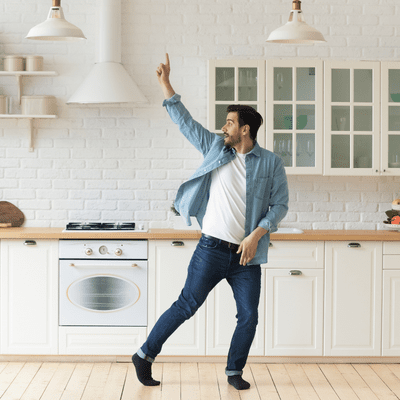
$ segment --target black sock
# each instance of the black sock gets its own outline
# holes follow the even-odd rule
[[[228,383],[235,387],[238,390],[248,389],[250,386],[250,384],[246,381],[242,379],[241,375],[234,375],[232,376],[228,376]]]
[[[160,381],[157,381],[152,378],[151,369],[151,362],[150,362],[139,357],[137,353],[135,353],[132,357],[132,361],[135,367],[137,376],[139,381],[144,385],[147,386],[155,386],[160,384]]]

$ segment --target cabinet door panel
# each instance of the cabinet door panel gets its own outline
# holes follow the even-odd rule
[[[24,246],[25,240],[10,240],[1,240],[1,354],[57,354],[58,348],[58,240],[35,240],[36,246]]]
[[[290,275],[290,269],[267,269],[266,275],[266,355],[307,356],[305,355],[322,356],[323,350],[323,270],[313,269],[301,269],[301,275]]]
[[[325,242],[325,249],[326,262],[325,267],[326,274],[325,279],[326,288],[325,293],[325,355],[340,355],[357,356],[380,355],[381,325],[381,286],[382,264],[382,242],[358,242],[361,247],[348,247],[349,242]]]
[[[400,270],[387,270],[383,272],[383,321],[382,344],[382,356],[400,356]]]
[[[180,241],[185,246],[172,246],[173,241],[169,240],[165,241],[149,241],[149,304],[148,333],[149,333],[159,317],[177,300],[184,286],[187,274],[187,268],[198,241],[190,240]],[[164,345],[162,349],[161,355],[205,355],[205,305],[202,305],[193,317],[183,323],[170,337]]]

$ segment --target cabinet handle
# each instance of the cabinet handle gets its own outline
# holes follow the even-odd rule
[[[35,240],[26,240],[24,243],[24,245],[29,246],[36,246],[37,244]]]
[[[173,241],[171,244],[171,246],[184,246],[184,242],[182,241]]]
[[[273,243],[271,241],[269,244],[269,247],[273,247]]]
[[[295,275],[299,276],[297,275],[302,275],[302,272],[299,270],[291,270],[289,273],[289,275]]]
[[[358,243],[349,243],[348,246],[350,248],[358,248],[362,246]]]

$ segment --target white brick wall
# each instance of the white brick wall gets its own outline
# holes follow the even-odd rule
[[[207,92],[207,60],[213,58],[265,58],[310,57],[344,59],[399,60],[400,8],[395,0],[303,0],[302,5],[306,21],[322,31],[329,43],[316,46],[296,46],[265,44],[268,34],[286,21],[291,7],[291,0],[238,0],[233,3],[227,0],[141,0],[123,1],[122,37],[122,61],[149,101],[148,105],[133,108],[121,107],[78,107],[65,104],[95,62],[97,1],[64,0],[62,4],[67,20],[82,28],[88,40],[83,43],[34,42],[24,39],[29,29],[46,18],[51,2],[47,0],[23,1],[0,0],[0,54],[44,55],[45,69],[58,71],[58,77],[24,78],[24,94],[56,95],[59,119],[53,120],[35,120],[35,149],[33,153],[28,152],[28,121],[0,119],[0,199],[9,201],[21,208],[27,219],[25,226],[62,226],[69,220],[135,220],[150,227],[170,227],[170,206],[179,185],[193,173],[202,158],[180,134],[161,105],[163,98],[154,70],[165,58],[165,52],[169,52],[172,65],[172,83],[195,118],[206,126]],[[289,181],[290,195],[290,210],[282,225],[319,229],[379,229],[393,198],[400,197],[400,178],[376,177],[345,178],[341,177],[291,177]],[[16,101],[17,89],[13,77],[0,77],[0,93],[14,97],[14,112],[20,112]]]

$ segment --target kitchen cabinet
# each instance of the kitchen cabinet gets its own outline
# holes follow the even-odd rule
[[[388,242],[383,244],[383,302],[382,311],[383,315],[382,322],[382,356],[400,356],[400,244],[395,242]]]
[[[1,243],[1,314],[0,319],[1,323],[0,332],[1,354],[58,354],[58,240],[48,240],[34,239],[30,240],[12,239],[3,239]]]
[[[381,162],[380,169],[385,175],[394,176],[400,175],[400,62],[382,62],[381,65],[381,116]]]
[[[224,279],[211,291],[206,301],[207,307],[207,342],[206,355],[227,355],[229,351],[231,341],[237,322],[236,316],[237,312],[236,304],[231,287],[225,279]],[[264,355],[264,328],[265,324],[264,313],[265,283],[265,271],[262,269],[260,300],[258,310],[258,323],[255,336],[248,355],[260,356]]]
[[[149,241],[149,264],[148,307],[149,311],[148,316],[148,334],[158,319],[178,298],[184,286],[189,263],[198,241],[194,240],[157,240],[153,241]],[[205,307],[204,303],[191,318],[183,323],[170,337],[163,346],[161,355],[205,355],[205,332],[206,328]]]
[[[228,105],[235,104],[249,105],[257,110],[262,116],[265,121],[265,60],[209,60],[208,111],[208,129],[213,132],[222,135],[221,128],[225,125],[227,113],[226,110]],[[257,140],[261,147],[265,147],[265,123],[259,129],[257,136]]]
[[[324,175],[375,175],[380,173],[380,62],[348,61],[324,61],[325,95],[324,107],[325,113],[325,152]]]
[[[325,319],[324,324],[325,348],[324,355],[331,356],[381,356],[381,306],[382,302],[381,295],[382,273],[382,242],[373,242],[361,241],[359,242],[325,242]]]
[[[265,356],[323,356],[323,311],[324,273],[324,242],[303,242],[289,241],[287,242],[272,242],[269,251],[269,260],[266,266],[266,302],[265,313],[266,333]]]
[[[266,75],[266,148],[281,156],[285,165],[286,173],[291,175],[322,174],[323,138],[323,62],[319,60],[267,60]]]
[[[15,76],[17,81],[18,91],[18,103],[21,104],[22,82],[22,77],[25,76],[37,77],[40,76],[56,76],[58,72],[52,71],[0,71],[0,76]],[[29,141],[29,151],[32,152],[33,150],[33,119],[42,119],[57,118],[57,115],[33,115],[11,114],[0,114],[0,118],[15,119],[29,119],[29,134],[30,132]]]

